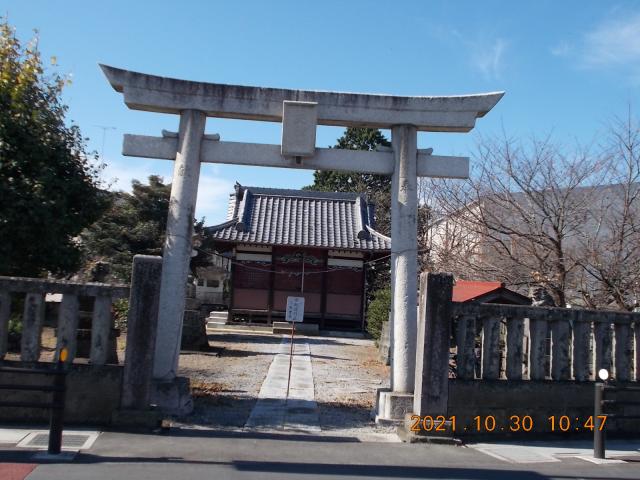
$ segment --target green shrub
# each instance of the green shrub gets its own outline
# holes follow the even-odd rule
[[[10,316],[8,324],[8,338],[7,336],[8,344],[8,351],[16,353],[20,352],[20,348],[23,326],[22,322],[21,315],[17,314],[14,314]]]
[[[121,298],[113,302],[113,308],[115,324],[115,327],[126,332],[129,307],[129,301],[125,298]]]
[[[374,291],[372,301],[368,304],[367,319],[367,330],[370,335],[377,340],[380,338],[382,326],[383,322],[388,320],[391,304],[391,292],[390,287]]]
[[[20,337],[22,332],[22,321],[20,316],[13,316],[9,319],[8,330],[9,335],[14,335],[18,337]]]

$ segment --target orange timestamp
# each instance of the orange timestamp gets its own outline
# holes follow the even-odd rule
[[[534,431],[535,423],[531,415],[511,415],[506,424],[500,424],[493,415],[475,416],[469,425],[460,425],[455,415],[446,417],[442,415],[434,416],[427,416],[411,415],[411,431],[418,432],[422,431],[429,432],[454,432],[458,431],[479,432],[527,432]],[[566,415],[558,416],[552,415],[547,418],[547,430],[554,432],[584,431],[603,430],[607,419],[607,415],[590,416],[582,418],[578,417],[571,417]]]

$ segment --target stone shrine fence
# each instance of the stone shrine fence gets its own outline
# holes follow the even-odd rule
[[[115,424],[119,411],[136,411],[142,415],[150,406],[153,351],[155,344],[160,277],[162,268],[161,258],[135,255],[131,286],[76,282],[20,277],[0,277],[0,365],[33,368],[53,368],[62,348],[68,348],[67,398],[64,415],[69,423]],[[56,343],[54,355],[45,353],[41,343],[42,331],[45,320],[45,294],[62,294],[56,321]],[[129,298],[129,311],[127,325],[127,344],[123,363],[118,364],[112,310],[113,301],[120,298]],[[90,350],[86,356],[88,361],[76,361],[79,356],[78,340],[82,333],[88,333],[86,329],[79,329],[82,305],[87,297],[93,297],[93,309],[91,316]],[[12,311],[11,302],[23,302],[21,338],[19,348],[13,348],[11,354],[19,350],[19,360],[9,360],[9,322]],[[46,421],[47,411],[19,407],[0,408],[0,421],[24,422],[29,421]],[[6,394],[11,401],[31,402],[38,401],[40,392],[28,391],[10,391]],[[16,373],[0,373],[0,384],[26,383],[17,379]]]
[[[114,325],[111,311],[113,300],[129,297],[129,287],[125,285],[111,285],[99,283],[83,283],[20,277],[0,277],[0,360],[7,353],[8,343],[8,325],[11,312],[11,303],[20,292],[24,294],[24,307],[22,317],[22,326],[20,352],[20,359],[24,362],[39,362],[41,351],[41,334],[45,316],[45,294],[62,294],[57,321],[56,360],[61,349],[66,347],[68,351],[67,363],[71,363],[75,359],[77,351],[79,318],[80,318],[80,297],[92,297],[94,301],[91,324],[91,346],[90,361],[93,366],[106,365],[108,356],[109,338]]]
[[[452,303],[451,310],[453,325],[453,342],[456,353],[454,370],[458,379],[480,379],[539,380],[545,379],[585,381],[594,380],[599,370],[603,368],[608,370],[613,378],[619,381],[640,381],[640,314],[623,312],[492,304]]]
[[[458,424],[470,427],[460,435],[488,434],[474,427],[479,418],[494,417],[498,426],[508,426],[512,416],[531,415],[537,433],[545,433],[554,430],[549,417],[566,416],[576,422],[576,430],[583,430],[581,423],[594,414],[594,383],[598,371],[603,368],[609,371],[611,381],[621,387],[638,387],[640,383],[640,313],[472,303],[456,303],[452,301],[453,277],[448,274],[422,273],[420,281],[420,292],[415,384],[412,414],[424,416],[456,416]],[[637,390],[617,393],[618,414],[640,416],[640,405],[625,405],[626,401],[637,400],[638,394]],[[624,432],[640,431],[640,419],[618,420],[612,414],[609,430]]]

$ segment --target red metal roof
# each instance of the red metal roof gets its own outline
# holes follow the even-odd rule
[[[504,287],[504,283],[499,282],[475,281],[457,280],[453,288],[453,293],[452,300],[455,302],[463,302],[470,301],[478,297],[489,293]]]

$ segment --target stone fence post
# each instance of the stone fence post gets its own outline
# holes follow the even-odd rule
[[[448,394],[449,348],[452,316],[452,298],[453,278],[451,274],[445,273],[425,273],[420,274],[420,289],[415,385],[413,414],[422,416],[429,415],[433,417],[440,415],[447,416]]]
[[[0,290],[0,360],[3,359],[8,350],[8,336],[9,322],[11,310],[11,298],[8,291]]]
[[[162,258],[158,256],[135,255],[133,261],[133,267],[130,291],[124,373],[122,391],[122,408],[130,410],[145,410],[149,408],[150,402],[156,334],[158,321],[158,313],[162,267]]]
[[[43,293],[28,292],[25,297],[24,304],[23,322],[21,344],[21,361],[26,362],[38,362],[40,354],[40,339],[44,317],[45,297]]]

